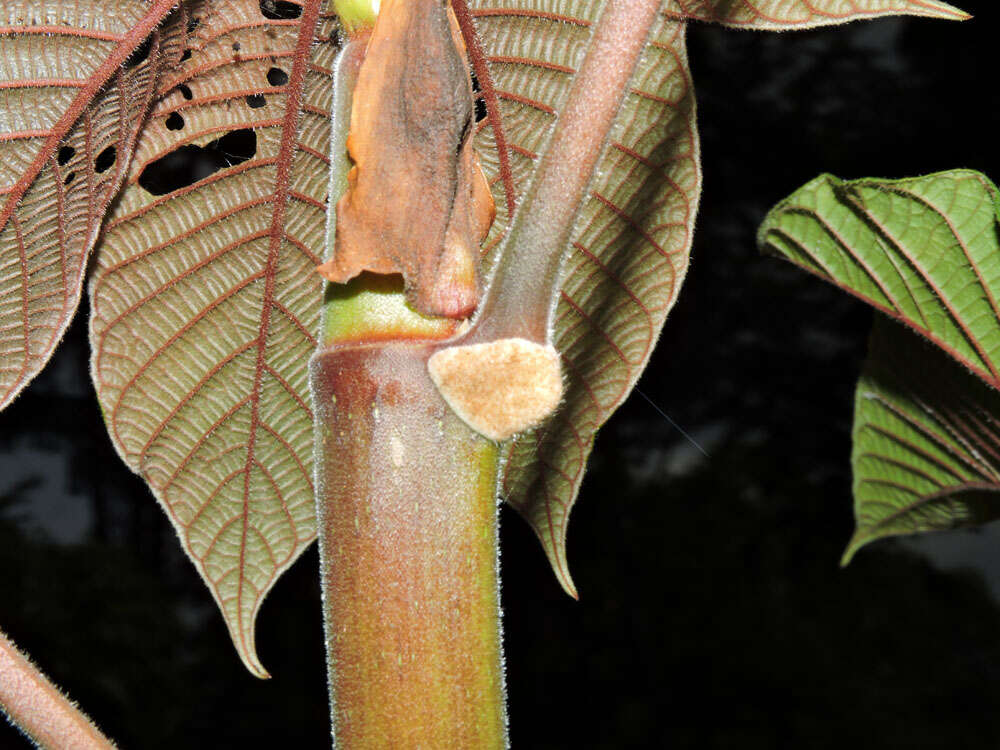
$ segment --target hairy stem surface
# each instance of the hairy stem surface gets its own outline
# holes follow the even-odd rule
[[[314,357],[312,383],[317,416],[319,541],[323,568],[324,606],[335,742],[342,749],[405,747],[442,748],[503,748],[506,742],[498,596],[496,505],[497,447],[465,426],[445,405],[427,375],[426,360],[433,350],[429,344],[391,344],[332,347]]]
[[[559,287],[562,262],[577,215],[636,64],[644,48],[660,5],[660,0],[609,0],[593,33],[591,43],[579,72],[575,76],[566,106],[560,114],[533,183],[519,207],[504,243],[501,258],[472,330],[463,342],[477,343],[515,336],[546,343]]]
[[[40,747],[49,750],[108,750],[114,746],[97,728],[89,718],[52,684],[46,676],[20,652],[4,634],[0,631],[0,705],[10,720]]]

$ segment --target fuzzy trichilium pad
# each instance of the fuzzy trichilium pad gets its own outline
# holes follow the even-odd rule
[[[544,345],[520,338],[508,338],[486,343],[456,346],[440,350],[430,357],[428,364],[430,376],[448,405],[472,428],[490,439],[501,441],[538,425],[556,409],[563,395],[563,385],[559,355],[551,345]]]

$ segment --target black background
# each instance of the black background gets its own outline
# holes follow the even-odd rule
[[[975,20],[962,24],[907,18],[778,35],[692,25],[689,52],[698,99],[705,182],[689,277],[639,388],[711,453],[707,460],[644,400],[634,395],[602,431],[570,527],[569,558],[582,599],[575,603],[561,592],[530,530],[511,511],[502,515],[503,602],[511,737],[514,748],[991,748],[1000,744],[1000,608],[984,577],[990,565],[955,569],[935,558],[935,548],[890,541],[867,547],[845,571],[837,563],[852,529],[849,459],[853,391],[871,318],[865,307],[780,261],[757,255],[754,231],[770,206],[815,175],[900,177],[957,167],[975,168],[1000,179],[1000,109],[996,84],[997,0],[964,0]],[[326,747],[329,740],[316,552],[310,549],[276,586],[259,617],[258,651],[275,678],[263,683],[249,676],[236,656],[214,604],[145,486],[116,458],[89,390],[83,309],[46,373],[0,417],[0,625],[125,748]],[[67,544],[39,514],[76,515],[84,503],[90,531]],[[0,747],[27,747],[13,729],[0,725]],[[981,544],[983,533],[942,536],[956,546]]]

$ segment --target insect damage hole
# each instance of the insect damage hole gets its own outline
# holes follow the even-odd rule
[[[302,13],[302,7],[295,3],[282,0],[260,0],[260,10],[264,17],[273,20],[282,20],[295,19],[300,17]]]
[[[266,98],[261,94],[253,94],[251,95],[247,95],[245,99],[248,106],[252,109],[258,109],[266,106]]]
[[[187,85],[183,84],[179,84],[177,88],[183,96],[185,100],[192,100],[193,96],[191,89]]]
[[[116,150],[114,146],[109,146],[98,154],[95,160],[94,167],[95,172],[102,173],[108,170],[116,162]]]
[[[184,129],[185,122],[182,116],[177,112],[172,112],[166,119],[165,123],[166,129],[174,131]]]
[[[254,156],[257,148],[257,138],[253,129],[243,129],[230,132],[218,139],[210,142],[204,146],[186,145],[176,149],[146,166],[138,179],[139,185],[153,195],[163,195],[193,184],[225,168],[241,164]]]
[[[63,146],[58,150],[57,161],[60,166],[63,166],[68,163],[75,153],[75,149],[71,146]]]
[[[272,67],[267,72],[266,77],[269,84],[276,87],[285,85],[288,81],[288,74],[283,70],[276,67]]]
[[[131,53],[124,63],[124,68],[129,69],[134,68],[147,59],[150,53],[152,44],[152,35],[150,35]]]
[[[488,111],[479,81],[474,70],[470,70],[470,75],[474,97],[475,111],[475,122],[480,122],[488,117]]]

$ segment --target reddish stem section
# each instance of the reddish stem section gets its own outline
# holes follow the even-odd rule
[[[540,343],[547,342],[554,305],[557,298],[563,257],[570,244],[572,226],[591,182],[600,157],[639,58],[643,52],[661,4],[660,0],[608,0],[594,31],[586,56],[574,79],[566,103],[558,118],[550,143],[538,167],[532,186],[523,198],[504,241],[502,255],[477,320],[464,343],[477,343],[516,335]]]
[[[317,504],[334,734],[338,748],[504,748],[506,740],[500,641],[496,540],[497,446],[471,431],[445,405],[427,375],[426,361],[433,350],[429,344],[398,344],[333,347],[320,352],[312,361],[311,376],[317,419]]]
[[[77,707],[73,704],[0,632],[0,706],[13,722],[41,748],[56,750],[110,750],[114,746]]]

